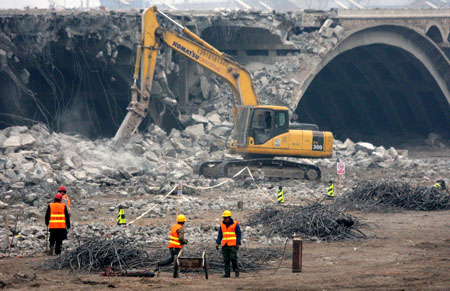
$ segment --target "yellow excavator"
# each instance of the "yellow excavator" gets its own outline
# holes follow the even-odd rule
[[[184,56],[214,73],[225,80],[231,88],[236,100],[233,108],[234,116],[234,135],[229,145],[229,151],[242,155],[245,159],[240,159],[220,161],[208,161],[201,163],[198,167],[199,174],[210,177],[224,177],[231,176],[246,165],[252,170],[261,169],[266,177],[307,179],[312,180],[320,179],[321,173],[319,168],[310,164],[295,162],[274,157],[321,158],[327,158],[332,156],[333,143],[333,136],[331,132],[322,132],[315,128],[308,130],[290,128],[288,108],[280,106],[262,105],[253,87],[251,76],[245,68],[186,28],[155,7],[151,7],[145,10],[142,15],[142,25],[140,42],[138,48],[134,76],[134,83],[131,88],[131,101],[127,109],[127,114],[113,140],[121,141],[130,137],[137,129],[142,120],[146,117],[149,110],[150,95],[159,46],[163,43]],[[157,18],[158,14],[172,23],[181,30],[187,36],[183,36],[178,33],[161,27]]]

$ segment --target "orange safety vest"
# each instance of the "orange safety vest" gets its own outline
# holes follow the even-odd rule
[[[177,223],[172,226],[170,232],[170,238],[168,248],[183,248],[183,246],[181,245],[177,231],[183,227],[181,224]]]
[[[67,206],[69,213],[70,211],[70,201],[69,197],[65,194],[63,194],[62,202]]]
[[[222,241],[222,246],[228,245],[229,246],[236,246],[237,242],[237,238],[235,230],[238,223],[238,221],[233,221],[235,222],[228,227],[222,222],[221,224],[222,236],[223,234]]]
[[[59,202],[49,203],[50,208],[50,212],[49,229],[66,229],[65,211],[64,211],[66,206],[63,204]]]

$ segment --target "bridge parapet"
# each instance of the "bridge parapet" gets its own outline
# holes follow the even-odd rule
[[[403,26],[420,31],[428,35],[431,29],[438,31],[440,35],[435,38],[431,37],[436,43],[442,47],[448,47],[450,36],[450,9],[378,9],[356,10],[340,10],[342,9],[336,11],[333,17],[336,21],[348,31],[365,26],[385,24],[398,25]]]

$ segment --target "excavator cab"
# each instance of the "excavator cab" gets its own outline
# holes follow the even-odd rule
[[[231,147],[235,146],[240,148],[244,148],[252,145],[261,146],[266,145],[270,147],[275,146],[282,146],[279,144],[272,145],[271,140],[275,137],[289,132],[289,124],[288,109],[280,106],[237,106],[236,123],[234,137]]]
[[[253,144],[257,145],[261,145],[265,144],[275,137],[289,131],[288,113],[287,109],[283,109],[279,110],[271,108],[260,108],[258,107],[254,109],[252,118],[251,127],[249,128],[250,136],[253,137]]]

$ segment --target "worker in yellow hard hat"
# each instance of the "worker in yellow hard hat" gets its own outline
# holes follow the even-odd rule
[[[177,223],[171,226],[169,242],[168,246],[170,253],[170,258],[158,263],[157,271],[159,267],[168,265],[174,262],[174,257],[179,254],[184,245],[188,244],[188,240],[184,236],[184,223],[186,222],[186,218],[183,214],[179,214],[176,219]]]
[[[225,210],[222,215],[223,219],[218,232],[218,236],[216,242],[216,248],[218,251],[220,243],[222,246],[222,252],[224,263],[224,273],[223,277],[227,278],[230,277],[230,261],[235,273],[235,277],[239,277],[239,273],[238,260],[237,255],[239,247],[241,244],[241,232],[240,227],[238,221],[232,219],[230,210]]]

